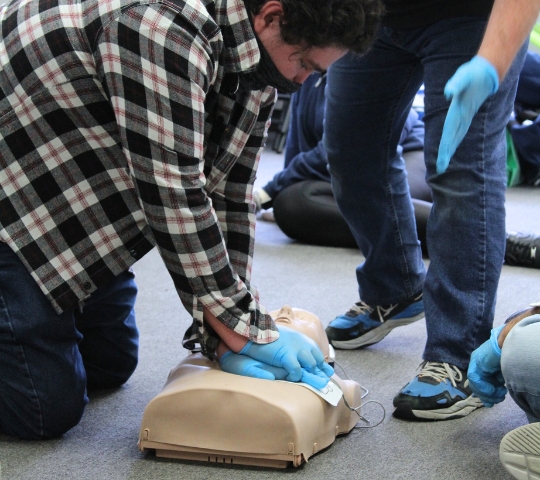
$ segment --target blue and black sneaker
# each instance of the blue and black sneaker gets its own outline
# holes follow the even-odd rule
[[[421,292],[409,299],[400,303],[383,306],[371,306],[362,301],[358,302],[346,313],[337,317],[329,323],[326,332],[329,342],[337,349],[355,349],[368,346],[379,342],[394,328],[412,323],[424,317],[424,307]]]
[[[393,415],[397,418],[431,420],[447,420],[464,417],[476,409],[483,406],[481,400],[472,394],[467,377],[466,371],[447,363],[426,361],[421,364],[422,369],[420,374],[403,388],[393,401],[393,405],[396,409]]]

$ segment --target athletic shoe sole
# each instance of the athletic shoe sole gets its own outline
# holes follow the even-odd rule
[[[500,445],[500,460],[505,469],[515,478],[519,480],[540,480],[540,423],[532,423],[518,428],[506,434],[503,438]]]
[[[465,399],[457,402],[450,407],[433,410],[413,410],[410,405],[406,401],[398,403],[393,414],[395,417],[404,419],[437,420],[449,420],[464,417],[468,415],[473,411],[483,406],[481,399],[472,395]]]
[[[415,316],[402,319],[390,319],[381,324],[381,325],[358,337],[350,340],[344,340],[340,341],[336,340],[330,340],[331,344],[336,348],[341,349],[356,349],[368,346],[377,343],[387,336],[394,328],[407,325],[424,318],[425,314],[423,310],[422,312]]]

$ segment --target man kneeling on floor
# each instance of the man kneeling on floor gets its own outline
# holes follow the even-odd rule
[[[0,239],[0,432],[29,440],[59,436],[78,423],[88,402],[87,389],[116,387],[126,382],[137,366],[138,334],[133,310],[137,291],[131,266],[156,245],[182,302],[194,321],[183,339],[188,350],[199,349],[211,359],[222,354],[231,373],[271,378],[282,374],[287,380],[326,384],[333,371],[307,337],[279,329],[258,299],[257,289],[250,283],[255,223],[252,189],[277,90],[293,93],[313,71],[324,71],[348,51],[365,52],[371,45],[382,11],[380,0],[200,0],[143,1],[67,0],[55,1],[15,0],[0,7]]]

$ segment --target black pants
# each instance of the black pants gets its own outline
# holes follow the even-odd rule
[[[318,180],[306,180],[287,187],[276,196],[273,202],[274,215],[277,224],[286,235],[300,242],[317,245],[350,248],[358,248],[355,240],[335,201],[330,183]],[[423,151],[414,151],[403,154],[407,167],[409,187],[413,199],[418,237],[421,243],[423,253],[427,256],[426,239],[426,229],[428,217],[431,209],[431,192],[425,180],[425,167],[423,157]]]

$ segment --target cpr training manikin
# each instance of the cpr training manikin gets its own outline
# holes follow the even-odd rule
[[[278,467],[299,466],[313,455],[331,445],[337,436],[351,431],[360,419],[361,387],[357,382],[334,375],[323,391],[318,391],[306,384],[281,381],[271,381],[222,372],[218,363],[210,360],[199,353],[193,353],[179,363],[170,373],[162,391],[146,406],[140,428],[139,449],[143,452],[155,450],[156,456],[210,462]],[[328,363],[333,364],[334,355],[319,318],[313,314],[304,310],[285,306],[270,313],[277,324],[285,325],[309,336],[319,345]]]

